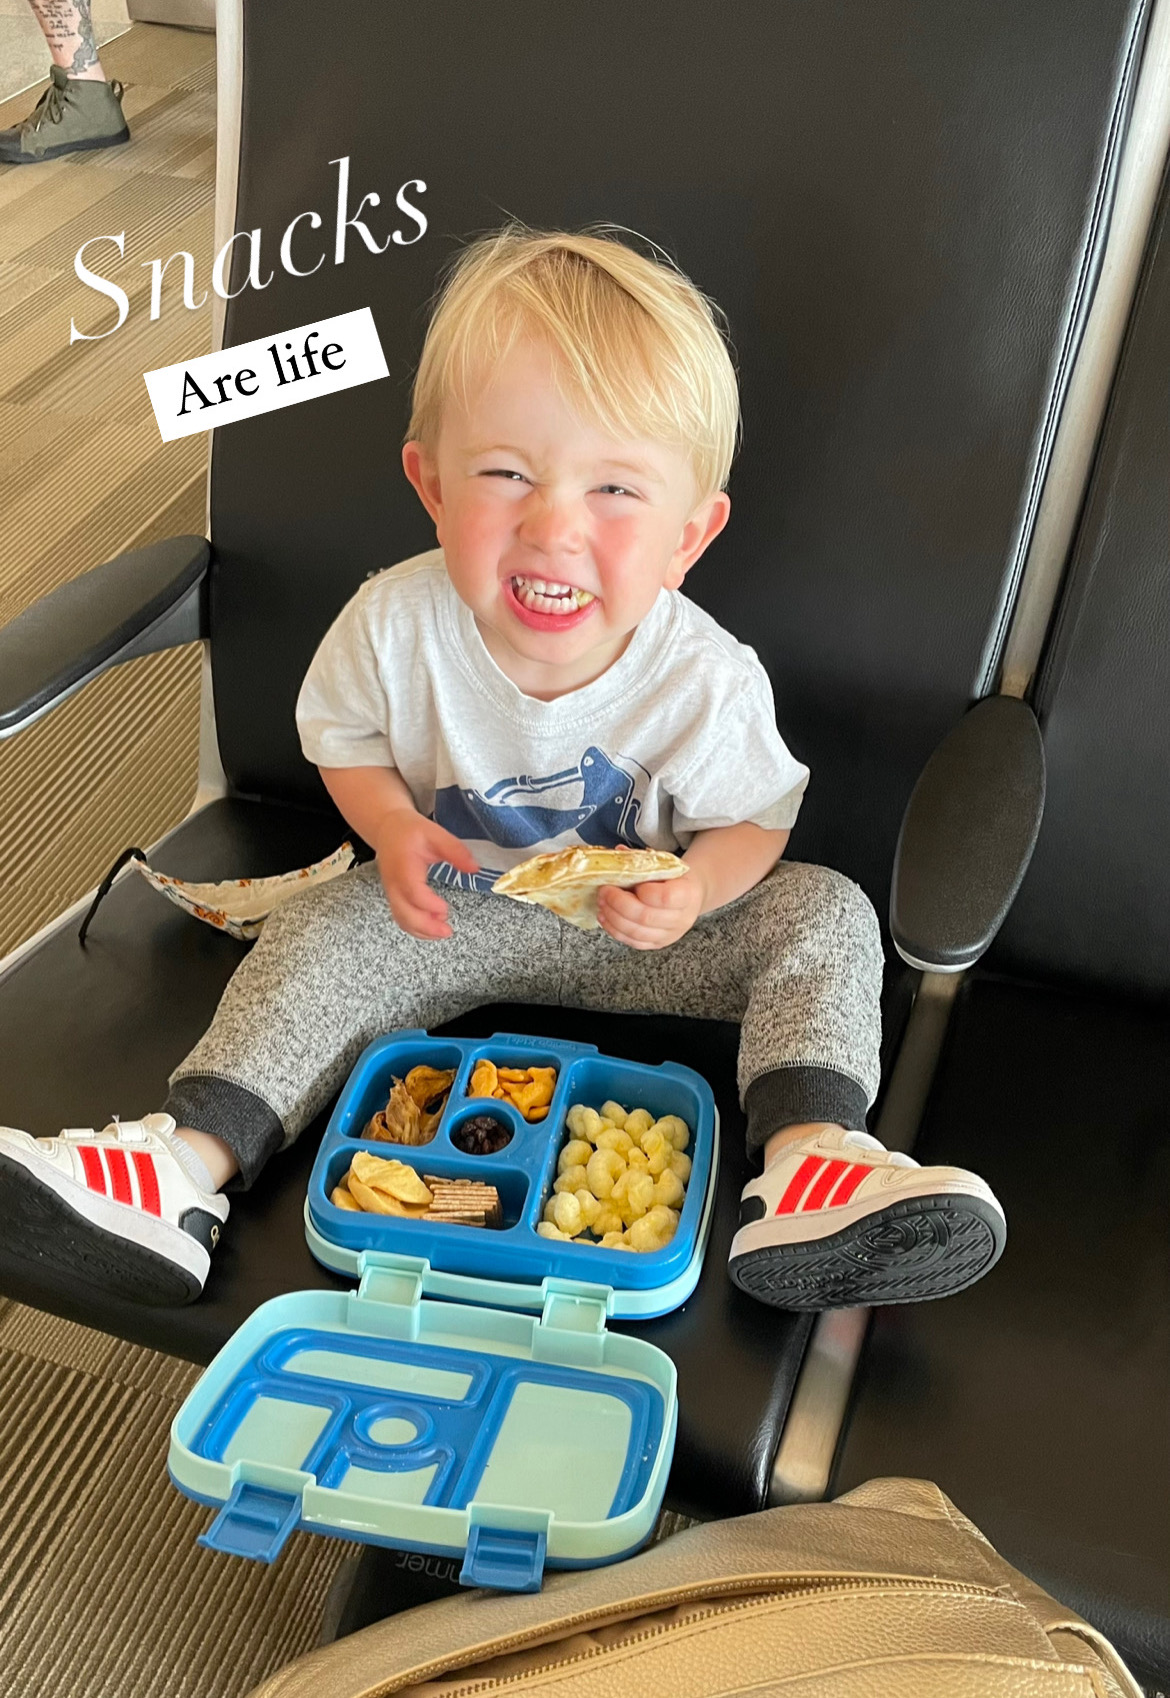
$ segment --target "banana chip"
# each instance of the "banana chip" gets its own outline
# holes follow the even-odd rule
[[[361,1212],[360,1207],[345,1184],[340,1184],[333,1188],[330,1199],[335,1206],[349,1211]]]
[[[348,1182],[352,1196],[363,1211],[408,1218],[419,1218],[427,1213],[428,1205],[408,1206],[389,1193],[373,1188],[356,1178],[351,1171]]]
[[[431,1192],[414,1169],[396,1160],[387,1160],[359,1151],[352,1158],[349,1180],[351,1191],[355,1180],[366,1187],[388,1196],[404,1204],[426,1207],[433,1201]],[[360,1199],[360,1193],[353,1191]]]

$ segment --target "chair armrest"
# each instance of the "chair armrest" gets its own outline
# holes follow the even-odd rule
[[[194,641],[205,635],[205,585],[210,558],[209,544],[201,537],[185,536],[164,540],[124,554],[83,574],[45,596],[0,630],[0,740],[27,727],[99,674],[130,659]]]
[[[933,754],[918,780],[904,816],[894,861],[890,913],[891,935],[900,954],[910,965],[932,971],[957,972],[972,966],[987,949],[1007,915],[1026,870],[1038,836],[1044,801],[1045,763],[1040,729],[1029,705],[1011,696],[985,697],[969,711]]]

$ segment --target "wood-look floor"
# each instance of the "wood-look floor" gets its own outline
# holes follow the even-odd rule
[[[210,34],[137,24],[101,51],[105,70],[125,84],[130,144],[35,165],[0,166],[0,626],[48,591],[125,549],[169,534],[205,532],[206,436],[161,442],[142,373],[210,349],[210,306],[189,312],[182,303],[178,263],[167,272],[160,318],[151,321],[149,261],[185,248],[193,254],[206,289],[214,243],[215,40]],[[101,679],[24,734],[0,743],[0,957],[91,888],[125,845],[153,841],[185,814],[196,784],[199,658],[194,648],[138,661]],[[70,323],[89,335],[115,323],[116,308],[74,274],[74,253],[89,238],[126,233],[124,258],[109,241],[86,251],[90,267],[124,288],[132,305],[123,326],[105,339],[70,343]],[[0,106],[0,128],[13,124],[33,108],[40,91],[34,88]]]
[[[210,311],[187,312],[170,286],[159,321],[149,320],[149,260],[186,247],[196,257],[205,287],[213,248],[215,42],[209,35],[139,24],[101,51],[106,73],[125,82],[131,144],[35,166],[0,167],[0,625],[47,591],[130,546],[175,533],[205,533],[206,436],[163,445],[149,405],[142,372],[209,349]],[[0,1299],[0,1698],[237,1698],[315,1642],[334,1573],[351,1546],[298,1532],[271,1569],[207,1551],[194,1542],[211,1515],[173,1490],[165,1473],[168,1426],[197,1369]],[[196,782],[199,658],[195,648],[135,662],[99,680],[28,731],[0,744],[0,957],[93,886],[123,845],[153,841],[186,813]],[[127,251],[115,270],[93,266],[124,286],[133,303],[126,324],[108,339],[69,344],[70,320],[89,333],[114,321],[114,307],[77,281],[72,256],[88,237],[124,232]],[[0,128],[18,121],[39,97],[37,88],[0,105]]]

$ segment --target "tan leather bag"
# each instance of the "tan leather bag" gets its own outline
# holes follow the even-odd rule
[[[876,1480],[830,1503],[785,1508],[690,1528],[619,1565],[549,1576],[541,1593],[517,1596],[472,1591],[406,1612],[298,1660],[255,1690],[257,1698],[536,1698],[734,1698],[986,1698],[1141,1698],[1141,1691],[1104,1637],[1005,1563],[978,1531],[935,1486],[917,1480]]]

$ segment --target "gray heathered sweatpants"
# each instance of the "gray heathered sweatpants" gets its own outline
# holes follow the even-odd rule
[[[181,1124],[218,1135],[233,1149],[241,1169],[236,1186],[248,1187],[270,1156],[290,1143],[340,1089],[363,1048],[375,1037],[399,1028],[438,1026],[473,1008],[499,1001],[703,1017],[741,1022],[737,1089],[747,1116],[749,1151],[787,1124],[827,1120],[860,1129],[878,1086],[882,953],[877,916],[860,888],[835,871],[782,860],[764,880],[736,900],[702,918],[666,950],[634,951],[601,931],[581,932],[545,910],[503,897],[443,887],[453,936],[426,942],[402,932],[393,919],[372,862],[279,906],[230,981],[209,1030],[172,1075],[166,1109]]]

